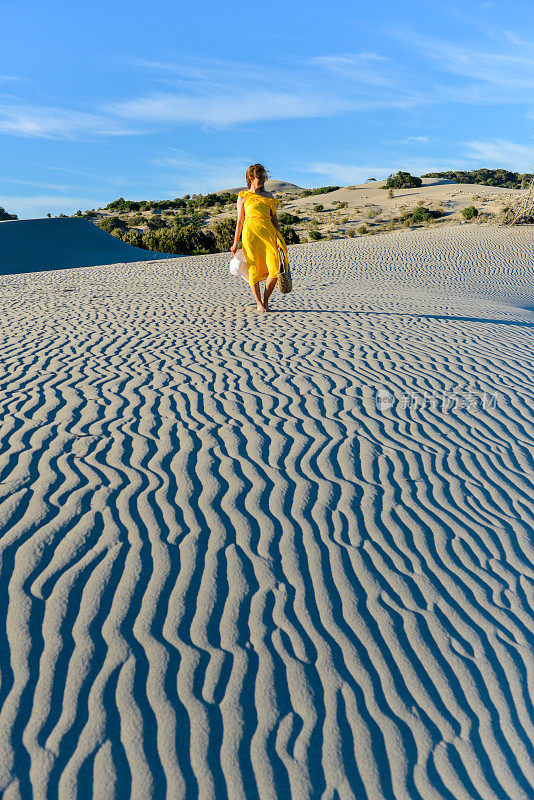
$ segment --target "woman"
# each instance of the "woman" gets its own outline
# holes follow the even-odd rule
[[[237,204],[237,219],[234,243],[230,249],[234,255],[237,250],[242,231],[242,247],[249,271],[249,282],[260,313],[270,311],[269,298],[276,284],[279,270],[277,244],[284,249],[287,259],[287,247],[280,232],[276,209],[277,201],[270,192],[265,191],[264,186],[268,174],[262,164],[254,164],[247,169],[246,176],[247,190],[239,192]],[[262,300],[259,282],[266,278],[263,300]]]

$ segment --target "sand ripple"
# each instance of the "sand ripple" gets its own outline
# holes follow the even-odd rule
[[[531,231],[460,226],[292,247],[296,292],[275,302],[280,313],[256,317],[244,284],[227,278],[226,255],[1,277],[4,337],[0,365],[0,623],[0,789],[6,799],[257,798],[519,800],[534,796],[533,623],[533,384],[534,274]],[[376,391],[389,392],[390,403],[378,408]],[[447,409],[442,397],[468,398]]]

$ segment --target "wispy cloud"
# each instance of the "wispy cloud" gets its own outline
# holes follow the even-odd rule
[[[82,137],[123,135],[134,133],[132,129],[127,128],[122,122],[105,115],[70,109],[12,103],[2,103],[0,107],[0,133],[25,137],[56,139],[78,139]]]
[[[143,60],[134,62],[136,66],[169,76],[168,84],[175,82],[174,90],[151,92],[139,97],[105,106],[105,113],[130,120],[180,124],[197,124],[218,127],[261,121],[335,116],[339,114],[385,108],[403,107],[425,101],[411,90],[401,90],[391,60],[374,53],[335,54],[298,61],[266,65],[208,59],[183,59],[175,63]]]
[[[499,40],[493,41],[485,47],[447,41],[420,35],[412,31],[405,31],[398,34],[403,43],[416,50],[439,71],[456,75],[464,79],[463,86],[454,88],[463,88],[467,99],[473,99],[474,86],[467,84],[468,80],[479,82],[478,90],[484,85],[483,93],[478,94],[479,99],[485,103],[500,102],[517,102],[519,94],[526,100],[531,100],[531,94],[525,94],[525,89],[530,93],[534,86],[534,44],[518,40],[510,42],[510,34],[502,35]],[[500,90],[507,90],[496,94],[487,93],[488,85]]]
[[[257,90],[247,92],[237,91],[213,92],[206,91],[194,96],[183,93],[159,93],[116,104],[108,109],[111,113],[130,120],[141,121],[155,121],[162,123],[200,124],[220,127],[249,122],[298,118],[329,116],[351,109],[351,103],[341,97],[316,96],[312,93],[298,93]]]
[[[534,145],[523,145],[500,139],[494,139],[485,141],[473,141],[468,143],[467,157],[475,160],[485,166],[495,168],[502,167],[521,171],[534,172]]]
[[[0,74],[0,84],[6,83],[21,82],[29,82],[29,79],[24,77],[12,75],[4,74]]]

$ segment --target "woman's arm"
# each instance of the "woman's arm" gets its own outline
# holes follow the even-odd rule
[[[245,201],[243,197],[238,197],[237,206],[237,214],[236,229],[235,233],[234,242],[230,250],[234,255],[238,248],[238,247],[245,216],[244,205]]]

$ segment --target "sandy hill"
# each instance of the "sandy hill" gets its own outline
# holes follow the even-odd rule
[[[303,187],[300,187],[292,183],[270,179],[266,181],[265,186],[266,190],[274,193],[277,192],[296,192],[303,191]],[[237,193],[248,188],[245,184],[244,186],[221,190],[215,193],[217,194],[221,194],[225,192]]]
[[[57,269],[150,260],[162,257],[158,254],[134,247],[101,230],[87,220],[74,217],[62,218],[23,220],[0,222],[0,274],[10,274],[52,269]]]

